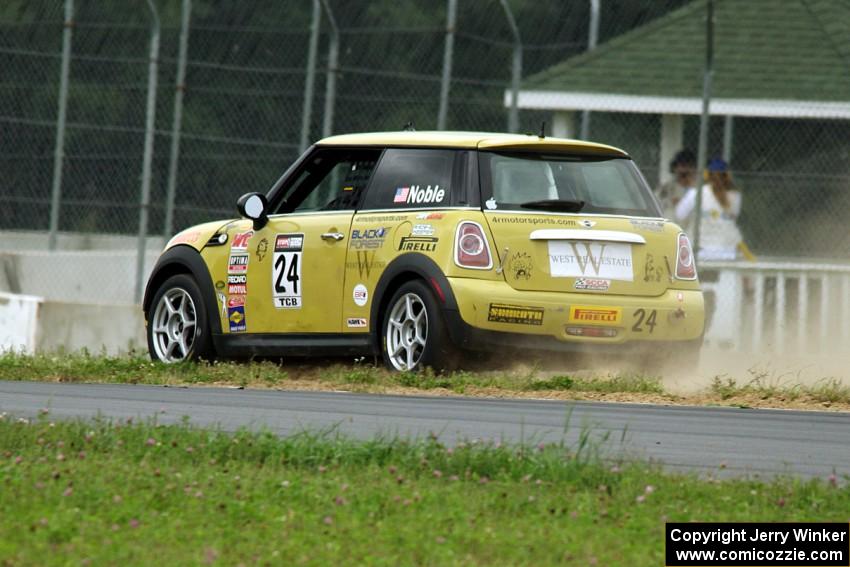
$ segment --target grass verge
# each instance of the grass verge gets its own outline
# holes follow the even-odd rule
[[[265,433],[239,432],[235,434],[151,423],[50,422],[49,413],[31,421],[0,417],[0,557],[8,564],[425,564],[438,565],[505,564],[662,565],[664,521],[846,521],[850,492],[835,481],[779,479],[767,483],[754,480],[706,481],[693,476],[671,475],[645,464],[602,464],[590,445],[506,446],[468,442],[449,448],[432,439],[412,443],[392,438],[358,443],[326,433],[281,438]]]
[[[405,373],[390,372],[367,361],[354,362],[310,359],[288,360],[283,364],[273,361],[197,363],[193,362],[171,365],[151,362],[146,355],[98,356],[85,353],[24,355],[8,352],[0,354],[0,380],[20,380],[101,383],[121,383],[175,386],[202,385],[311,390],[342,390],[358,392],[443,395],[448,394],[495,397],[541,397],[559,399],[629,401],[670,404],[719,405],[746,407],[772,407],[850,410],[850,387],[836,377],[806,384],[787,376],[751,368],[748,379],[742,381],[728,376],[716,376],[706,389],[685,394],[667,392],[661,377],[632,373],[599,374],[586,371],[565,372],[555,363],[548,369],[533,365],[514,370],[495,370],[461,371],[446,375],[431,372]]]

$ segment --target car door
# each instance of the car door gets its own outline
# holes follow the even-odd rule
[[[352,218],[360,196],[364,192],[380,154],[377,150],[321,148],[315,150],[285,184],[269,216],[269,222],[261,230],[249,230],[234,236],[228,270],[228,310],[242,308],[245,319],[235,327],[231,319],[230,332],[311,334],[313,333],[340,333],[345,260]],[[239,251],[244,242],[244,252]]]

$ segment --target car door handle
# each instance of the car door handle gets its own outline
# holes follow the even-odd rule
[[[337,232],[327,232],[329,233],[324,233],[320,236],[324,240],[328,240],[339,241],[344,238],[344,234]]]

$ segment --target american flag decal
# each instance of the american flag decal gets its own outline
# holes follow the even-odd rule
[[[403,203],[407,201],[408,196],[410,188],[408,187],[398,187],[396,191],[393,201],[395,203]]]

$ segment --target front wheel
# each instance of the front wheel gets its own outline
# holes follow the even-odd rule
[[[457,366],[458,352],[451,342],[443,313],[432,292],[422,281],[415,280],[403,284],[392,296],[382,320],[382,348],[384,361],[389,369],[399,371],[417,371],[429,366],[437,371],[452,370]]]
[[[188,275],[181,274],[173,276],[164,282],[155,294],[147,315],[147,335],[149,350],[152,359],[167,363],[171,363],[202,358],[211,358],[213,353],[207,315],[200,291],[195,281]]]

